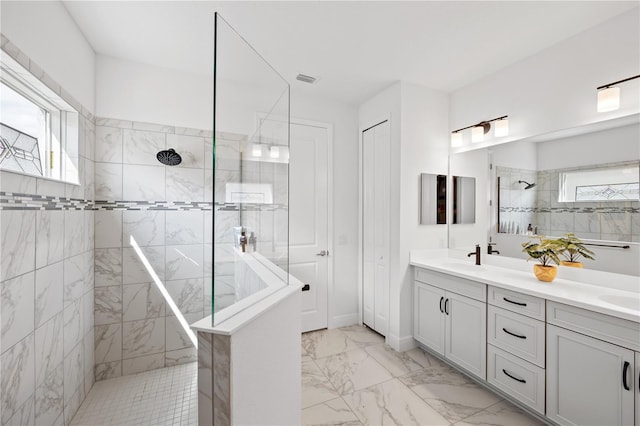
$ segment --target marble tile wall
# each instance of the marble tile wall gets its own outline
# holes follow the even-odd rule
[[[98,118],[96,122],[96,206],[101,206],[95,213],[95,365],[96,381],[196,360],[196,351],[133,245],[132,240],[139,246],[159,281],[189,324],[211,314],[212,204],[213,176],[212,169],[211,132],[138,122]],[[174,167],[163,166],[156,158],[157,151],[173,148],[182,156],[182,163]]]
[[[87,109],[79,106],[79,147],[80,186],[0,171],[0,292],[1,337],[0,342],[0,424],[30,424],[63,425],[68,424],[94,383],[93,365],[94,361],[94,249],[94,214],[86,200],[93,200],[94,187],[93,168],[95,129],[94,119]],[[73,105],[80,105],[3,35],[2,50],[17,59],[53,90]]]
[[[560,236],[566,233],[575,233],[579,238],[615,241],[640,242],[640,201],[592,202],[558,202],[559,189],[558,170],[534,171],[497,167],[497,174],[500,178],[500,232],[523,234],[526,230],[529,222],[540,235]],[[518,184],[518,179],[537,183],[534,188],[524,191],[524,184]]]

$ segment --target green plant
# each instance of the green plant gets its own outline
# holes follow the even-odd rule
[[[595,255],[594,253],[585,247],[583,242],[572,233],[566,233],[564,236],[556,240],[561,249],[559,254],[565,258],[569,262],[577,262],[580,257],[593,260]]]
[[[559,255],[561,251],[561,247],[557,240],[543,238],[545,236],[535,236],[534,238],[540,241],[531,240],[522,244],[523,249],[522,251],[527,253],[529,257],[527,260],[532,259],[538,260],[542,266],[551,266],[551,261],[559,265],[560,263]]]

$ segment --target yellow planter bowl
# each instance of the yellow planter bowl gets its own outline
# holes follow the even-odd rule
[[[575,262],[565,261],[561,261],[561,265],[564,266],[578,268],[582,268],[584,267],[582,262]]]
[[[538,280],[545,282],[552,282],[555,278],[557,274],[557,268],[554,266],[544,266],[539,264],[535,264],[533,268],[534,269],[534,273]]]

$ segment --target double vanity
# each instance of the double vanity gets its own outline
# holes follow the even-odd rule
[[[482,384],[549,422],[564,425],[640,425],[640,278],[585,269],[561,268],[554,283],[539,282],[533,274],[531,261],[493,256],[483,256],[483,265],[475,265],[463,253],[456,250],[421,250],[412,252],[410,263],[414,268],[414,337],[421,347],[435,354]]]

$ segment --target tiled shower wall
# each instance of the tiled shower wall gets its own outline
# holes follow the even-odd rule
[[[192,323],[211,313],[211,231],[212,169],[211,132],[144,123],[98,118],[96,122],[96,157],[95,268],[96,289],[95,293],[96,379],[100,380],[196,360],[196,351],[132,245],[132,238],[147,258],[157,276],[188,322]],[[163,165],[155,158],[158,151],[172,148],[182,156],[182,164],[172,167]]]
[[[0,287],[1,291],[0,388],[0,424],[27,424],[60,425],[69,423],[94,382],[94,338],[93,323],[94,283],[93,218],[92,203],[94,187],[93,182],[94,120],[90,113],[73,99],[42,70],[3,36],[2,48],[79,111],[79,186],[7,172],[0,172]]]
[[[570,169],[555,170],[535,171],[497,167],[497,175],[501,177],[500,184],[500,214],[501,232],[522,233],[530,222],[540,235],[560,236],[565,233],[574,233],[579,237],[587,239],[640,242],[640,201],[588,202],[558,202],[559,172]],[[536,187],[524,191],[524,184],[518,184],[518,179],[536,183]],[[572,170],[593,169],[593,167],[571,169]],[[605,164],[599,167],[612,166]]]

